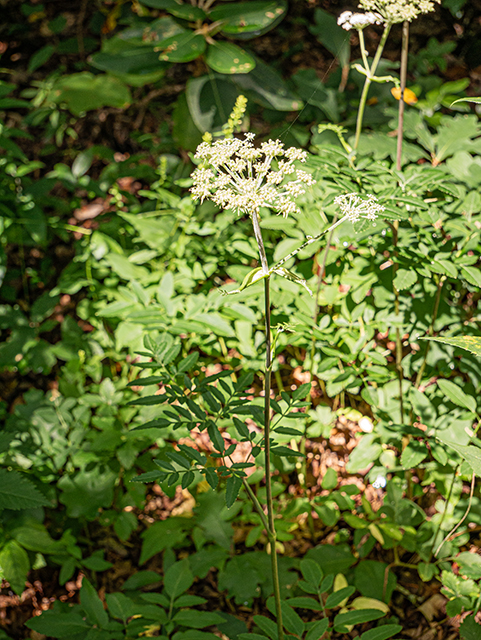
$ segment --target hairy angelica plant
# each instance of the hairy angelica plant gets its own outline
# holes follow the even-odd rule
[[[318,235],[309,238],[298,248],[273,265],[269,266],[264,245],[260,224],[261,209],[272,210],[286,217],[291,213],[299,211],[295,198],[304,193],[306,188],[315,182],[310,174],[300,168],[297,163],[305,163],[308,152],[295,148],[285,149],[283,143],[278,140],[263,142],[258,148],[254,144],[254,134],[246,133],[244,139],[228,138],[214,141],[207,139],[198,147],[195,158],[201,162],[192,174],[193,184],[191,191],[194,198],[201,201],[209,199],[222,208],[235,210],[239,215],[250,216],[259,252],[260,267],[252,271],[242,283],[241,290],[264,278],[264,299],[266,344],[264,382],[264,429],[263,440],[267,510],[267,517],[247,482],[244,485],[266,528],[270,546],[271,563],[279,640],[284,638],[276,549],[276,531],[274,517],[271,481],[271,376],[275,346],[272,341],[271,326],[270,278],[276,274],[307,287],[306,282],[285,268],[284,264],[310,244],[342,223],[348,220],[354,223],[362,218],[373,220],[384,210],[373,195],[365,199],[354,193],[339,196],[334,200],[341,212],[340,219]]]

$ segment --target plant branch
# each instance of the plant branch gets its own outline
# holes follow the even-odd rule
[[[354,151],[358,147],[364,114],[365,107],[370,86],[379,63],[388,36],[392,25],[388,22],[386,25],[373,61],[371,68],[366,68],[366,78],[361,96],[357,118],[355,139],[353,147]],[[363,48],[364,41],[362,41],[361,47]]]
[[[461,525],[467,517],[471,508],[471,505],[474,492],[475,484],[475,473],[473,472],[472,476],[470,492],[467,509],[462,518],[456,525],[447,535],[442,541],[439,545],[434,554],[435,558],[445,542],[449,540],[449,539],[456,531]]]
[[[400,71],[400,95],[398,121],[397,142],[396,168],[399,172],[401,168],[403,137],[404,111],[405,106],[404,93],[406,87],[409,37],[409,22],[405,20],[403,24],[402,35],[401,70]]]

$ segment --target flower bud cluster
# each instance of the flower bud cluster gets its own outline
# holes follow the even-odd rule
[[[256,215],[261,207],[266,207],[281,213],[284,217],[300,210],[292,199],[305,192],[305,186],[314,185],[315,181],[310,174],[295,167],[294,161],[305,162],[307,158],[307,152],[293,147],[286,149],[279,140],[271,140],[264,142],[258,147],[253,147],[254,133],[246,133],[244,139],[234,138],[225,138],[212,142],[207,140],[198,146],[194,157],[202,161],[192,174],[193,184],[191,191],[193,198],[202,200],[209,199],[224,209],[232,209],[241,214]],[[277,166],[272,167],[273,160]]]
[[[384,211],[384,206],[380,205],[377,199],[374,195],[368,194],[366,200],[363,200],[357,193],[352,193],[338,196],[334,199],[334,203],[339,206],[340,209],[343,216],[348,218],[353,223],[357,222],[359,219],[364,218],[372,221],[376,219],[380,213]]]
[[[386,23],[393,24],[412,20],[421,14],[429,13],[434,10],[436,3],[440,4],[441,0],[360,0],[359,7],[370,12],[378,12]]]
[[[354,28],[358,30],[363,30],[367,25],[377,24],[379,25],[383,23],[383,19],[381,15],[373,12],[361,13],[353,13],[350,11],[344,11],[339,17],[337,22],[339,26],[348,31]]]

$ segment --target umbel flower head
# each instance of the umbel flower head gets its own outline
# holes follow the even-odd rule
[[[191,191],[193,198],[202,200],[209,199],[224,209],[232,209],[241,214],[253,215],[259,212],[260,207],[267,207],[285,216],[299,210],[293,199],[305,192],[305,186],[315,184],[310,174],[295,167],[295,161],[306,162],[307,152],[296,148],[284,149],[284,145],[278,140],[264,142],[257,148],[253,145],[254,133],[246,133],[244,139],[234,138],[220,139],[214,142],[205,141],[198,146],[194,157],[202,161],[192,174],[193,184]],[[271,166],[275,159],[276,163],[275,168]]]
[[[384,211],[385,207],[379,204],[375,196],[371,194],[367,194],[367,199],[363,200],[357,193],[351,193],[339,196],[334,199],[334,203],[339,206],[342,215],[353,223],[357,222],[359,219],[364,218],[372,221],[376,219],[380,213]]]
[[[421,14],[429,13],[434,10],[436,3],[440,4],[441,0],[360,0],[359,7],[367,11],[371,11],[379,13],[386,23],[393,24],[412,20]]]

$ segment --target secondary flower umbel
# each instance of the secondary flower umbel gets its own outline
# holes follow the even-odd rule
[[[354,28],[358,30],[364,29],[367,25],[375,24],[379,25],[383,23],[383,19],[380,14],[371,12],[363,13],[353,13],[350,11],[344,11],[339,17],[337,22],[339,26],[348,31]]]
[[[440,3],[441,0],[360,0],[359,7],[367,11],[374,11],[380,14],[386,23],[394,24],[406,21],[411,21],[419,15],[433,11],[436,3]]]
[[[368,194],[366,200],[363,200],[356,192],[335,197],[334,201],[339,207],[344,218],[348,219],[353,223],[357,222],[360,218],[365,218],[371,221],[375,220],[384,210],[384,206],[379,204],[376,197],[374,195]]]
[[[193,186],[190,191],[195,199],[210,199],[219,206],[225,209],[232,209],[241,214],[258,214],[260,207],[267,207],[287,217],[289,213],[300,212],[293,199],[305,192],[305,186],[316,183],[310,174],[295,167],[294,161],[306,162],[307,152],[293,147],[284,150],[284,144],[277,140],[264,142],[257,148],[253,145],[254,133],[246,133],[244,140],[236,138],[226,138],[211,142],[203,142],[198,146],[195,157],[203,161],[193,173]],[[270,166],[275,159],[276,169]]]

